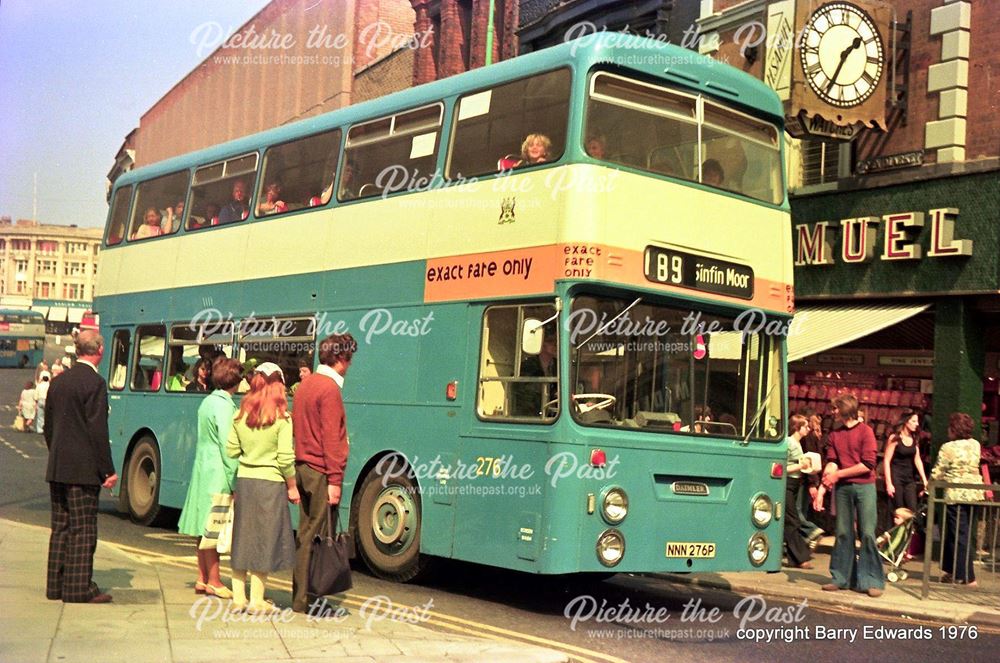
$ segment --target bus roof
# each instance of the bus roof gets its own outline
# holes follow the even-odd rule
[[[20,309],[0,308],[0,317],[11,315],[16,315],[41,318],[39,319],[45,319],[41,312],[24,309]]]
[[[625,63],[624,68],[660,79],[666,78],[679,86],[751,109],[780,123],[783,117],[782,104],[774,91],[757,78],[692,50],[649,38],[612,32],[600,32],[571,40],[559,45],[395,93],[161,161],[123,174],[115,183],[117,187],[258,150],[263,146],[277,144],[310,134],[347,125],[431,103],[468,91],[486,88],[523,77],[529,72],[541,72],[565,65],[585,70],[599,64]]]

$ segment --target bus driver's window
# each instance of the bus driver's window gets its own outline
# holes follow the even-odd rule
[[[552,420],[558,413],[558,337],[555,323],[550,321],[538,332],[543,334],[537,353],[524,352],[523,335],[526,320],[547,321],[555,315],[554,307],[547,305],[526,306],[497,306],[489,308],[484,315],[478,396],[478,412],[481,417],[489,419],[532,420]]]

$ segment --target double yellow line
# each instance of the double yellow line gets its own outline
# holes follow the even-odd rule
[[[497,641],[518,644],[528,644],[552,649],[569,655],[572,660],[584,663],[629,663],[624,659],[565,643],[457,617],[434,611],[426,611],[430,619],[424,624],[429,624],[452,631]],[[148,551],[117,543],[103,542],[144,562],[160,565],[167,565],[188,570],[198,570],[195,556],[179,557]],[[346,593],[342,604],[358,608],[374,597],[352,593]],[[292,583],[287,580],[272,578],[267,583],[272,587],[292,592]],[[418,608],[401,605],[397,608],[412,612]]]

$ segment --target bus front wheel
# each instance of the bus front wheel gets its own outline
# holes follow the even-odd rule
[[[352,522],[356,524],[359,551],[367,566],[377,577],[397,582],[409,582],[426,572],[427,558],[420,555],[421,506],[419,490],[414,479],[407,476],[384,475],[376,468],[367,475],[353,504]]]
[[[155,440],[147,436],[139,440],[133,449],[128,462],[125,477],[126,502],[131,519],[140,525],[150,525],[156,518],[160,510],[159,499],[161,464],[160,455]]]

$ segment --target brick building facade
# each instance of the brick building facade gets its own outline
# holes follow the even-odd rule
[[[323,0],[305,3],[292,0],[274,0],[218,46],[197,68],[180,81],[141,117],[139,126],[126,140],[136,167],[381,96],[485,65],[489,0]],[[492,62],[516,56],[519,47],[517,36],[519,3],[515,0],[495,0],[492,53]],[[109,176],[110,183],[133,163],[122,169],[121,150]]]

